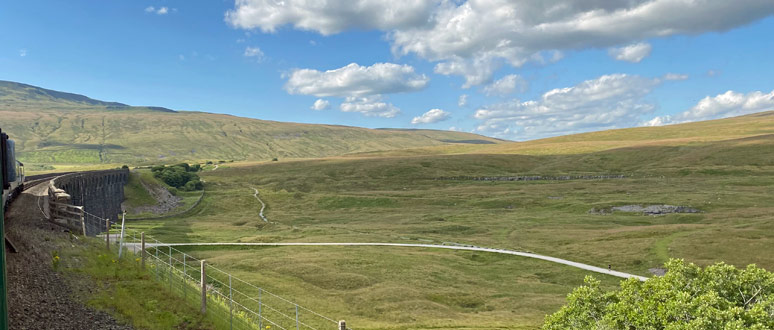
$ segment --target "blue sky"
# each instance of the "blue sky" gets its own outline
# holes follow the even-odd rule
[[[286,0],[284,7],[271,0],[203,1],[7,1],[0,8],[0,78],[134,105],[146,105],[229,114],[269,120],[376,127],[455,129],[515,140],[522,140],[601,129],[676,123],[717,118],[774,109],[774,2],[767,0],[711,1],[662,0],[579,4],[570,0],[522,1],[488,1],[330,0],[322,8],[312,1]],[[466,104],[459,104],[461,94],[467,96]],[[310,109],[318,99],[321,110]]]

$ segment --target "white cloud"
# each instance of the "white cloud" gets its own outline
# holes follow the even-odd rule
[[[653,38],[728,30],[774,14],[774,0],[704,0],[700,1],[668,0],[587,1],[567,0],[519,1],[507,0],[330,0],[326,1],[304,0],[234,0],[234,8],[226,13],[225,19],[232,27],[273,32],[282,26],[288,25],[301,30],[309,30],[328,35],[351,29],[376,29],[384,31],[396,55],[415,54],[422,58],[439,63],[436,67],[436,73],[462,75],[466,78],[466,87],[488,83],[493,72],[504,63],[519,67],[528,61],[543,62],[558,60],[564,50],[617,47]]]
[[[258,47],[251,47],[249,46],[245,48],[245,50],[242,56],[254,58],[255,60],[259,62],[263,60],[264,58],[264,54],[262,50]]]
[[[450,131],[461,131],[460,129],[454,126],[452,126],[447,129]]]
[[[387,118],[393,118],[401,111],[396,107],[389,103],[383,102],[381,95],[372,95],[374,96],[358,97],[347,97],[344,102],[340,104],[340,109],[345,112],[357,112],[367,116]]]
[[[450,113],[440,109],[431,109],[422,115],[413,118],[410,124],[426,124],[435,123],[446,120],[450,118]]]
[[[436,64],[433,72],[444,75],[460,75],[465,77],[465,83],[461,86],[464,88],[469,88],[472,86],[484,84],[490,82],[493,73],[501,67],[501,61],[491,56],[483,56],[483,57],[471,59],[465,59],[456,57],[452,60]]]
[[[27,49],[20,49],[19,52],[19,56],[22,57],[26,57],[27,55]]]
[[[468,102],[468,96],[467,94],[463,94],[459,96],[458,101],[458,105],[459,107],[463,107],[467,106]]]
[[[489,96],[495,95],[500,96],[504,96],[510,94],[514,92],[522,92],[526,91],[528,85],[527,81],[518,75],[512,74],[504,77],[492,83],[484,88],[484,93]]]
[[[147,6],[144,11],[148,13],[154,13],[158,15],[165,15],[169,13],[171,11],[175,11],[177,10],[173,8],[171,9],[167,7],[161,7],[157,8],[153,6]]]
[[[425,88],[429,80],[428,76],[416,74],[413,67],[406,65],[401,65],[390,63],[377,63],[370,66],[360,66],[354,62],[344,67],[324,72],[312,69],[297,69],[291,73],[284,89],[291,94],[313,95],[319,97],[325,97],[336,96],[340,97],[359,96],[418,91]]]
[[[609,55],[617,60],[622,61],[626,61],[634,63],[639,63],[641,60],[650,55],[652,47],[649,43],[639,43],[628,45],[623,47],[615,48],[611,48],[607,51]]]
[[[664,80],[657,78],[647,78],[622,74],[613,74],[582,82],[572,87],[554,89],[545,93],[537,100],[524,101],[514,100],[482,107],[475,112],[474,117],[482,122],[477,127],[478,132],[504,137],[513,137],[521,139],[536,138],[595,130],[616,128],[636,125],[642,116],[652,112],[656,106],[644,101],[644,97]]]
[[[682,80],[686,80],[690,77],[689,76],[685,74],[668,73],[663,76],[664,81],[665,80],[670,80],[675,81]]]
[[[376,0],[330,0],[326,1],[306,0],[288,0],[284,1],[270,0],[235,0],[235,8],[226,13],[225,20],[234,27],[246,29],[259,29],[264,32],[274,32],[282,25],[292,25],[295,29],[316,31],[324,35],[328,35],[338,33],[348,29],[363,29],[368,30],[375,29],[384,30],[421,25],[426,22],[432,11],[437,6],[438,0],[394,0],[390,1]]]
[[[314,103],[311,108],[312,110],[316,110],[318,111],[328,109],[330,106],[329,101],[328,101],[324,99],[317,99]]]
[[[767,94],[760,91],[756,91],[745,94],[729,90],[723,94],[719,94],[713,97],[708,96],[699,101],[695,106],[688,110],[679,114],[656,117],[649,121],[642,123],[643,126],[656,126],[679,123],[733,117],[758,112],[770,110],[774,110],[774,90]]]

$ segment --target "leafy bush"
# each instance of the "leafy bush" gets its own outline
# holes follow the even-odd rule
[[[200,171],[200,166],[191,166],[186,163],[182,163],[172,166],[155,166],[152,168],[152,172],[155,177],[161,180],[169,186],[188,191],[203,189],[203,185],[195,172]]]
[[[619,291],[603,292],[599,287],[600,282],[590,277],[585,278],[585,285],[575,289],[567,298],[567,304],[557,312],[547,317],[542,329],[774,329],[774,274],[750,264],[746,269],[738,269],[730,265],[719,263],[702,269],[694,264],[687,264],[681,259],[672,259],[666,265],[668,271],[665,276],[651,278],[643,282],[633,279],[622,281]]]

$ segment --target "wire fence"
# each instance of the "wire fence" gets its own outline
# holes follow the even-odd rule
[[[137,231],[124,228],[122,238],[120,223],[85,212],[84,221],[88,233],[106,233],[107,248],[132,258],[143,258],[145,266],[153,278],[188,303],[201,306],[202,312],[214,317],[218,329],[265,329],[300,330],[349,329],[343,321],[337,321],[237,277],[208,263],[202,259],[196,258],[156,239]],[[143,235],[145,246],[143,250]]]

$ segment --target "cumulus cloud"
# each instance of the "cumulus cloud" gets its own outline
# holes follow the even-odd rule
[[[459,107],[463,107],[467,106],[468,102],[468,96],[467,94],[463,94],[459,96],[458,101],[458,105]]]
[[[514,100],[482,107],[475,112],[474,117],[480,121],[476,130],[481,133],[504,137],[513,137],[523,139],[536,138],[595,130],[616,128],[636,125],[642,116],[652,112],[656,106],[645,101],[644,97],[664,80],[657,78],[651,78],[622,74],[613,74],[586,81],[572,87],[553,89],[543,94],[539,99],[527,101]]]
[[[22,57],[26,57],[27,55],[27,49],[20,49],[19,52],[19,56]]]
[[[661,125],[732,117],[758,112],[770,110],[774,110],[774,91],[767,93],[756,91],[745,94],[729,90],[723,94],[719,94],[713,97],[708,96],[699,101],[695,106],[688,110],[679,114],[672,116],[669,115],[656,117],[646,122],[642,123],[643,126],[659,126]]]
[[[439,63],[436,67],[437,74],[465,75],[467,86],[489,83],[493,72],[503,64],[519,67],[529,61],[544,62],[561,58],[561,51],[594,48],[620,47],[643,40],[682,34],[698,34],[710,31],[725,31],[774,14],[774,2],[770,0],[739,0],[735,1],[713,0],[694,1],[676,0],[580,1],[572,0],[517,1],[507,0],[392,0],[331,0],[325,1],[303,0],[234,0],[234,9],[227,11],[225,19],[232,27],[273,32],[285,25],[329,35],[351,29],[376,29],[384,31],[396,55],[415,54],[422,58]],[[639,56],[623,56],[633,60]]]
[[[425,113],[420,116],[414,117],[411,122],[411,124],[427,124],[440,122],[446,120],[450,118],[450,113],[440,109],[431,109]]]
[[[354,62],[344,67],[324,72],[312,69],[298,69],[290,73],[285,89],[288,93],[293,94],[313,95],[319,97],[325,97],[336,96],[340,97],[361,96],[417,91],[425,88],[429,80],[428,76],[416,74],[413,67],[406,65],[401,65],[390,63],[377,63],[370,66],[360,66]]]
[[[316,111],[324,110],[328,109],[330,105],[328,100],[322,99],[317,99],[311,107],[312,110],[318,110]]]
[[[264,32],[275,32],[279,26],[292,25],[295,29],[316,31],[324,35],[328,35],[341,32],[348,29],[369,29],[389,30],[420,25],[426,22],[432,11],[439,2],[435,0],[394,0],[390,1],[376,0],[330,0],[326,1],[304,0],[289,0],[285,1],[267,0],[235,0],[235,8],[226,13],[225,20],[234,27],[246,29],[259,29]]]
[[[170,8],[166,7],[161,7],[157,8],[153,6],[149,6],[145,8],[145,12],[150,13],[154,13],[158,15],[165,15],[169,13],[170,12]]]
[[[519,76],[514,74],[504,76],[504,77],[492,83],[484,88],[484,93],[489,96],[495,95],[498,96],[504,96],[516,92],[522,92],[526,91],[528,84],[526,80]]]
[[[638,43],[616,48],[611,48],[607,51],[609,55],[617,60],[621,61],[625,61],[635,63],[639,63],[641,60],[650,55],[652,48],[650,44],[646,43]]]
[[[360,97],[347,97],[344,102],[340,104],[340,109],[345,112],[357,112],[367,116],[387,118],[392,118],[399,114],[400,110],[392,104],[384,102],[379,94],[374,96]]]

